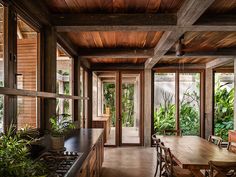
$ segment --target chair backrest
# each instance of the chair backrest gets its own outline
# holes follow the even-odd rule
[[[236,153],[236,145],[231,142],[229,142],[227,148],[227,150],[232,151],[230,152]]]
[[[221,147],[222,141],[223,141],[221,137],[216,136],[212,135],[210,135],[208,139],[209,142],[213,143],[219,147],[220,149]]]
[[[182,131],[180,130],[172,130],[166,129],[165,131],[164,129],[164,133],[163,131],[164,135],[168,135],[166,136],[171,135],[182,136]]]
[[[168,176],[168,177],[172,177],[173,175],[173,164],[172,155],[170,149],[164,146],[164,145],[161,141],[159,144],[161,150],[161,154],[164,154],[164,160],[165,164],[164,167],[166,172]]]
[[[211,161],[209,162],[210,170],[210,177],[227,177],[227,173],[228,175],[230,171],[235,170],[236,170],[236,162],[231,162],[215,161]]]
[[[161,139],[157,138],[156,134],[153,134],[152,136],[152,140],[156,146],[157,156],[157,158],[160,162],[161,160],[161,150],[159,145],[161,141],[159,140]]]

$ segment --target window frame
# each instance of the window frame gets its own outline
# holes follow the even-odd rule
[[[151,120],[152,118],[151,125],[151,132],[152,134],[155,133],[154,130],[154,85],[154,79],[155,73],[175,73],[175,95],[176,113],[175,111],[176,118],[175,116],[176,124],[175,122],[176,126],[175,129],[180,129],[180,117],[179,112],[180,114],[179,105],[179,95],[180,81],[179,77],[181,73],[199,73],[200,75],[200,137],[205,137],[205,123],[204,119],[205,105],[205,100],[204,102],[205,96],[204,90],[205,84],[205,78],[204,80],[205,75],[205,71],[204,69],[192,68],[194,69],[182,68],[184,69],[178,68],[154,68],[152,74],[152,87],[153,91],[152,108],[152,115]]]

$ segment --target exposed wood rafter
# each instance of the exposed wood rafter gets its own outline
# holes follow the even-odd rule
[[[206,66],[206,68],[215,68],[221,66],[223,66],[227,64],[231,63],[235,60],[232,56],[232,58],[218,58],[212,61],[207,63]]]
[[[186,0],[177,13],[177,21],[178,25],[193,25],[206,10],[214,1],[215,0],[197,0],[199,1],[193,0],[188,0],[187,2]],[[178,29],[180,30],[171,31],[167,31],[165,32],[156,46],[154,50],[154,55],[153,57],[148,59],[145,64],[145,68],[149,69],[153,67],[174,44],[178,39],[179,37],[183,35],[186,31],[182,29],[183,30]]]

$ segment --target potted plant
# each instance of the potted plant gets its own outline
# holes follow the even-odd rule
[[[22,138],[21,133],[15,133],[16,129],[11,126],[10,127],[6,134],[3,134],[0,138],[0,176],[15,177],[46,177],[48,172],[46,167],[43,163],[35,161],[34,160],[30,158],[30,149],[31,143],[33,139],[29,140],[24,139]]]
[[[51,146],[52,150],[63,150],[64,148],[64,136],[71,130],[75,128],[75,126],[73,122],[69,119],[70,115],[66,114],[61,114],[54,116],[50,118],[51,130]]]

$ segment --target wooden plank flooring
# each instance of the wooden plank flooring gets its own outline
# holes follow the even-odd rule
[[[155,148],[133,147],[124,147],[120,148],[105,148],[105,157],[103,165],[102,173],[101,177],[153,177],[156,163],[155,157],[156,155]]]

